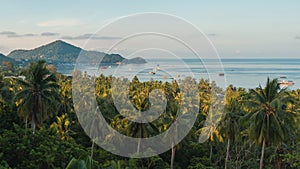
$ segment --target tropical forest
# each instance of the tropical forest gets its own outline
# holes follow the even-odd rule
[[[194,79],[190,77],[185,77],[180,80],[164,81],[151,80],[147,81],[140,81],[137,76],[132,79],[123,79],[113,76],[91,76],[84,72],[74,70],[72,76],[64,75],[56,71],[56,67],[43,60],[36,60],[23,67],[19,67],[8,61],[2,63],[0,81],[0,169],[33,169],[37,168],[46,169],[59,168],[76,169],[184,169],[275,169],[300,169],[300,89],[291,89],[280,86],[277,79],[266,78],[264,84],[257,84],[256,88],[248,89],[230,85],[225,89],[217,86],[215,82],[208,79]],[[80,117],[90,113],[88,109],[83,111],[79,114],[76,110],[84,109],[80,104],[80,99],[75,102],[72,94],[74,87],[82,92],[90,92],[89,88],[93,86],[97,105],[107,123],[115,130],[127,136],[137,138],[146,138],[155,136],[165,131],[176,122],[182,106],[186,104],[186,98],[192,97],[197,100],[192,102],[194,109],[186,109],[184,113],[190,113],[194,115],[194,124],[184,138],[179,143],[169,145],[169,150],[160,154],[145,158],[124,157],[106,150],[97,144],[97,140],[110,142],[114,139],[112,135],[106,135],[98,131],[91,133],[86,132],[88,128],[101,129],[102,124],[95,118],[89,118],[89,122],[82,125],[79,120]],[[122,95],[128,95],[130,104],[138,111],[146,111],[152,107],[150,93],[159,88],[166,101],[165,109],[160,117],[150,123],[138,123],[124,117],[114,102],[115,98]],[[119,81],[128,83],[127,93],[118,92],[116,96],[113,91],[118,91],[113,84]],[[136,153],[146,148],[144,144],[139,144],[135,147],[131,147],[124,142],[121,147],[129,147]],[[182,91],[196,91],[193,95]],[[213,108],[219,104],[224,106],[219,109]],[[123,151],[118,149],[114,151]]]

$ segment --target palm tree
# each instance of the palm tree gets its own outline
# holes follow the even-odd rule
[[[129,122],[128,123],[127,134],[130,136],[134,137],[139,138],[138,140],[137,149],[137,153],[141,152],[140,151],[141,146],[141,142],[142,138],[146,138],[150,136],[151,134],[159,132],[156,126],[152,123],[144,123],[131,121]],[[145,89],[145,90],[135,94],[132,98],[135,102],[134,106],[135,106],[138,111],[141,111],[146,109],[146,108],[149,104],[147,97],[148,92],[149,94],[149,89]]]
[[[96,102],[92,101],[91,98],[93,98],[94,94],[93,86],[95,78],[85,74],[82,78],[76,79],[73,80],[73,88],[72,90],[76,93],[78,94],[73,94],[74,102],[74,109],[76,110],[77,116],[81,124],[81,126],[91,139],[92,143],[90,158],[91,159],[93,159],[94,149],[96,140],[99,138],[104,138],[103,133],[102,131],[105,124],[101,123],[103,120]],[[70,97],[65,97],[68,98]],[[66,101],[68,100],[67,98]]]
[[[199,100],[197,95],[194,94],[198,92],[198,87],[197,82],[193,79],[189,77],[186,78],[177,82],[173,81],[170,87],[170,91],[169,95],[170,95],[164,116],[164,131],[172,126],[173,130],[168,130],[166,136],[171,144],[171,160],[170,165],[171,169],[174,169],[174,164],[176,149],[180,146],[175,144],[182,133],[186,132],[183,126],[186,126],[186,124],[189,124],[192,118],[196,118],[196,114],[198,113],[198,108]]]
[[[228,167],[228,163],[230,147],[231,142],[234,143],[238,135],[239,131],[239,120],[241,115],[240,104],[241,103],[240,96],[240,92],[242,91],[239,91],[234,87],[231,85],[227,88],[226,92],[225,107],[225,116],[221,124],[222,129],[225,137],[227,137],[227,145],[226,152],[225,165],[225,169],[229,168]]]
[[[284,140],[285,132],[284,133],[285,128],[284,125],[286,117],[290,115],[285,110],[285,104],[289,101],[285,89],[280,89],[277,79],[271,80],[268,77],[266,85],[263,89],[260,85],[258,88],[249,90],[252,95],[252,99],[248,101],[249,106],[251,112],[246,115],[244,119],[247,119],[249,123],[249,131],[250,139],[254,141],[258,144],[261,144],[262,150],[261,148],[260,169],[263,169],[264,153],[266,145],[271,144],[278,144]]]
[[[138,78],[134,77],[131,83],[129,85],[129,81],[124,82],[120,79],[116,79],[114,83],[119,85],[112,85],[113,97],[115,101],[119,101],[115,104],[120,114],[116,115],[115,119],[124,124],[127,124],[124,129],[127,135],[129,136],[138,138],[137,147],[137,153],[139,153],[141,149],[141,144],[142,138],[145,138],[159,131],[153,123],[144,123],[141,121],[131,121],[127,118],[119,118],[121,114],[127,114],[133,117],[132,112],[136,112],[138,111],[142,112],[146,110],[150,107],[149,97],[150,89],[150,85],[147,83],[139,82]],[[141,119],[141,114],[137,113],[134,118]],[[128,85],[129,92],[129,97],[127,97],[126,89]]]
[[[106,125],[101,122],[105,119],[101,119],[104,117],[102,117],[97,113],[100,113],[98,109],[97,109],[93,112],[86,113],[87,115],[85,120],[87,120],[89,121],[85,123],[86,125],[84,126],[86,131],[87,131],[92,141],[91,153],[90,158],[93,159],[94,149],[96,140],[100,138],[105,138],[104,134],[102,133],[107,133],[107,131],[105,132],[101,130],[104,130],[103,126]]]
[[[216,138],[218,141],[223,142],[223,137],[220,132],[220,127],[219,129],[217,121],[221,121],[220,120],[222,116],[222,113],[218,112],[212,112],[210,113],[209,113],[206,119],[204,126],[196,131],[196,135],[197,134],[201,133],[199,138],[199,142],[202,143],[208,140],[209,141],[210,149],[210,162],[212,159],[212,142],[214,142]]]
[[[5,82],[4,81],[3,75],[0,75],[0,98],[1,102],[3,99],[4,101],[5,91],[8,91],[4,89],[8,87],[7,86]]]
[[[10,78],[6,79],[1,73],[0,78],[0,100],[3,101],[7,102],[8,103],[12,103],[12,98],[14,94],[16,89],[17,89],[17,85],[14,84],[12,79]]]
[[[205,85],[204,81],[200,81],[201,85],[199,85],[201,90],[200,91],[199,96],[205,98],[200,98],[200,108],[201,114],[203,114],[206,118],[205,120],[200,122],[199,124],[201,128],[199,128],[196,132],[196,134],[200,134],[198,141],[202,143],[208,140],[209,141],[210,149],[210,162],[212,159],[212,153],[213,147],[212,143],[216,140],[223,142],[223,137],[221,133],[220,134],[220,129],[219,122],[220,122],[222,118],[224,113],[223,111],[224,105],[223,107],[224,101],[224,95],[221,89],[217,88],[215,83],[213,82],[209,85],[212,87],[203,88],[203,85]],[[206,82],[206,84],[210,84],[208,83]]]
[[[179,125],[177,121],[177,124],[176,121],[179,115],[179,108],[181,103],[182,95],[181,93],[177,92],[176,88],[178,88],[177,86],[173,85],[172,92],[171,90],[172,97],[169,101],[169,102],[168,106],[164,115],[164,121],[163,127],[161,130],[163,131],[169,128],[173,125],[175,125],[174,130],[170,130],[167,136],[172,136],[166,139],[170,139],[171,145],[171,156],[170,165],[171,169],[175,168],[174,167],[174,163],[176,150],[175,139],[178,138],[179,129]]]
[[[292,101],[291,102],[287,104],[287,113],[288,111],[290,115],[291,114],[295,116],[290,116],[289,122],[291,123],[285,124],[285,125],[288,130],[289,135],[290,135],[289,139],[294,147],[296,141],[300,139],[299,134],[299,132],[298,134],[300,127],[299,129],[300,113],[300,89],[296,89],[298,90],[294,90],[288,93],[292,97]]]
[[[62,140],[67,140],[69,138],[70,128],[69,129],[70,125],[70,122],[68,118],[67,114],[63,114],[59,117],[58,115],[56,118],[57,121],[52,123],[50,127],[50,128],[54,128],[56,130],[57,134],[59,134],[60,135]]]
[[[54,74],[52,74],[46,69],[46,65],[45,61],[37,61],[39,62],[29,64],[29,68],[25,70],[24,74],[26,78],[24,80],[20,79],[15,79],[23,88],[16,94],[15,98],[19,113],[26,121],[31,119],[31,128],[35,134],[36,125],[42,122],[49,116],[56,112],[55,108],[56,109],[60,96],[57,90],[59,86],[56,82],[56,78]]]
[[[140,151],[141,146],[141,142],[142,138],[147,138],[150,134],[150,132],[156,131],[156,126],[153,125],[155,124],[149,123],[148,124],[142,123],[138,123],[130,121],[128,124],[127,134],[130,136],[138,138],[137,153],[141,152]]]
[[[200,110],[199,108],[201,115],[202,113],[205,117],[208,113],[210,108],[210,106],[212,102],[211,97],[212,99],[212,90],[210,82],[207,80],[201,79],[199,83],[199,90],[200,106]]]
[[[58,113],[62,114],[66,114],[74,111],[73,105],[72,94],[72,90],[71,88],[72,84],[71,79],[67,79],[67,78],[65,79],[61,79],[59,85],[60,85],[59,92],[61,96],[60,103],[58,109]]]

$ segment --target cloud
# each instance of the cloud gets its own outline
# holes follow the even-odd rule
[[[1,33],[0,31],[0,36],[5,36],[9,38],[14,38],[31,37],[52,37],[60,35],[58,34],[60,33],[50,32],[45,32],[38,34],[31,33],[23,34],[19,34],[15,32],[9,31],[2,31]],[[76,36],[62,36],[61,39],[74,40],[86,40],[90,39],[95,40],[108,40],[121,39],[121,37],[107,36],[99,36],[95,34],[89,33],[85,34]]]
[[[26,34],[20,35],[23,37],[30,37],[37,36],[37,34],[36,34],[28,33],[30,34]]]
[[[65,39],[69,39],[74,40],[72,39],[76,40],[85,39],[89,39],[94,35],[89,33],[87,34],[85,34],[77,36],[64,36],[61,38]]]
[[[29,33],[27,34],[18,34],[8,35],[6,36],[10,38],[23,37],[33,37],[38,35],[36,34]]]
[[[38,23],[37,25],[41,27],[63,27],[76,26],[81,24],[79,20],[73,19],[60,19],[56,20],[51,20]]]
[[[295,39],[300,40],[300,36],[296,36]]]
[[[0,31],[0,35],[4,35],[8,36],[17,35],[17,33],[16,32],[8,31],[2,31],[1,33]]]
[[[212,37],[214,37],[218,35],[214,33],[210,33],[206,35]]]
[[[1,33],[0,31],[0,35],[1,35],[5,36],[9,38],[20,37],[30,37],[37,36],[37,34],[28,33],[26,34],[19,34],[15,32],[9,31],[2,31]]]
[[[60,34],[58,33],[48,32],[44,32],[39,35],[44,36],[58,36]]]
[[[121,39],[121,37],[105,36],[98,36],[93,34],[87,33],[89,34],[85,34],[77,36],[65,36],[61,37],[62,39],[75,40],[85,40],[89,39],[98,40],[110,40],[117,39]]]

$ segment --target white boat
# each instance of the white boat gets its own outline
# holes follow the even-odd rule
[[[278,84],[285,86],[291,86],[295,84],[292,80],[280,79],[278,80]]]
[[[149,72],[150,73],[148,74],[155,75],[157,71],[157,67],[156,67],[154,68],[153,69],[153,70]]]
[[[157,64],[156,69],[159,70],[160,70],[159,64]]]

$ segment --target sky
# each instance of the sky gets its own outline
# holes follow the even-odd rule
[[[115,1],[117,0],[103,1],[98,0],[92,1],[86,1],[80,0],[76,1],[64,0],[66,1],[56,0],[47,1],[33,0],[20,1],[14,0],[2,0],[0,8],[0,53],[7,54],[13,50],[18,49],[31,49],[58,39],[61,39],[65,41],[88,50],[106,50],[105,44],[110,44],[117,35],[112,34],[98,38],[98,46],[86,45],[89,35],[93,34],[106,24],[111,22],[119,17],[130,15],[135,13],[154,12],[170,14],[184,19],[195,26],[205,34],[215,47],[221,58],[232,58],[236,57],[243,58],[263,58],[268,57],[295,58],[300,57],[300,1],[295,0],[285,1],[268,0],[264,1],[255,0],[251,1],[205,1],[197,0],[183,1],[162,0],[143,1],[139,0]],[[123,31],[121,26],[119,31]],[[136,24],[140,24],[137,20]]]

